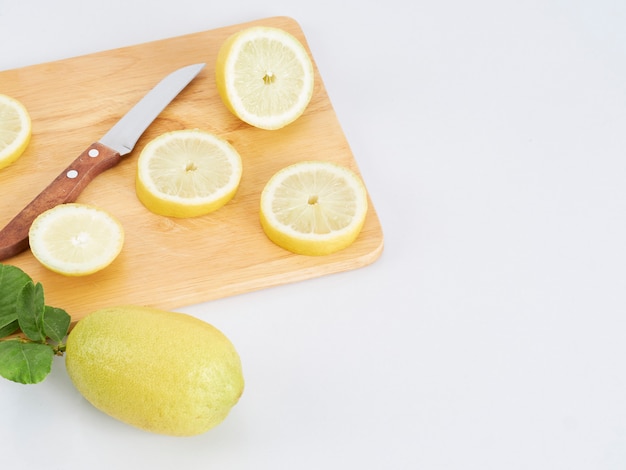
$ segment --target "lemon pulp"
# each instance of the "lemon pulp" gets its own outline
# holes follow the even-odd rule
[[[219,94],[227,107],[231,112],[245,122],[259,128],[272,130],[281,128],[294,121],[305,111],[312,97],[314,85],[314,74],[312,62],[304,46],[293,35],[279,28],[259,26],[255,26],[243,30],[229,37],[219,50],[216,66],[216,80]]]
[[[207,214],[223,206],[234,197],[242,175],[242,163],[239,154],[227,141],[202,130],[191,129],[170,132],[160,135],[147,144],[142,151],[138,160],[136,179],[136,193],[141,202],[151,211],[160,215],[184,218]]]
[[[368,206],[366,190],[360,178],[348,168],[330,162],[307,161],[294,164],[280,170],[268,181],[261,194],[260,217],[262,227],[267,236],[276,244],[295,253],[307,255],[326,255],[340,250],[352,244],[359,234],[364,224]]]
[[[23,104],[17,100],[8,96],[0,94],[0,169],[9,165],[19,158],[23,153],[30,141],[32,128],[30,116]]]
[[[64,275],[73,276],[87,275],[101,270],[108,266],[118,255],[122,248],[124,240],[124,232],[120,223],[106,211],[87,205],[75,203],[68,203],[59,205],[40,214],[33,222],[29,231],[29,242],[31,250],[36,259],[49,269]]]

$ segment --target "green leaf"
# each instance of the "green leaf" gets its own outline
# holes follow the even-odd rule
[[[5,325],[0,327],[0,339],[8,336],[16,332],[19,328],[19,324],[17,320],[17,319],[14,320]]]
[[[44,322],[44,331],[46,336],[58,343],[62,342],[68,332],[71,321],[71,317],[65,310],[49,306],[45,306],[43,318]]]
[[[45,308],[43,286],[39,283],[35,284],[31,281],[23,287],[18,296],[16,305],[18,322],[21,330],[28,338],[34,341],[41,342],[45,341],[44,324],[43,317]]]
[[[20,292],[27,283],[32,281],[28,275],[18,267],[0,264],[0,338],[7,336],[15,332],[19,327],[17,320],[16,302]]]
[[[39,343],[25,342],[19,339],[0,341],[0,375],[9,380],[24,384],[34,384],[43,381],[50,372],[54,355],[52,348],[48,345]]]

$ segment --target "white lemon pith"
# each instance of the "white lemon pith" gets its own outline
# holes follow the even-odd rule
[[[203,215],[219,209],[233,198],[238,188],[242,174],[242,162],[238,153],[227,141],[207,132],[195,129],[170,132],[160,135],[146,145],[139,156],[136,177],[136,192],[139,199],[150,211],[160,215],[183,218]]]
[[[348,168],[330,162],[306,161],[291,165],[277,172],[267,183],[261,194],[260,217],[262,228],[272,241],[283,248],[298,254],[311,255],[326,255],[347,247],[356,240],[364,224],[368,207],[366,190],[360,178]]]
[[[17,100],[8,96],[0,94],[0,169],[9,165],[19,158],[23,153],[30,141],[32,128],[30,116],[23,104]]]
[[[83,204],[71,203],[59,205],[40,214],[33,222],[29,231],[29,242],[31,250],[36,259],[49,269],[64,275],[73,276],[87,275],[103,269],[112,263],[122,249],[124,241],[124,230],[120,223],[109,213],[98,208]]]
[[[66,367],[71,380],[82,395],[98,409],[117,419],[141,429],[155,433],[176,436],[189,436],[203,433],[222,422],[243,393],[244,383],[240,358],[231,341],[215,327],[190,315],[137,306],[121,306],[98,310],[79,321],[68,337],[66,347]]]
[[[307,107],[312,97],[314,85],[314,69],[307,51],[297,38],[282,29],[272,27],[254,26],[243,30],[229,37],[220,48],[216,65],[216,81],[219,93],[227,108],[236,116],[248,124],[259,128],[271,130],[282,128],[299,118]]]

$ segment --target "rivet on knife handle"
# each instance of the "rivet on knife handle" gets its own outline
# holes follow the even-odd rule
[[[28,235],[31,224],[39,214],[57,205],[70,202],[74,202],[82,191],[97,175],[114,166],[120,161],[121,157],[118,152],[102,144],[96,142],[90,146],[83,152],[34,199],[0,231],[0,261],[20,253],[28,248]]]

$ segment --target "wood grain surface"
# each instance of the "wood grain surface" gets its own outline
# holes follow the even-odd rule
[[[118,49],[0,72],[0,92],[19,99],[28,109],[33,123],[33,137],[24,155],[14,164],[0,171],[2,202],[0,206],[0,225],[6,224],[91,143],[96,141],[150,89],[169,72],[186,65],[202,62],[208,64],[196,79],[167,107],[142,136],[134,150],[116,166],[95,178],[76,201],[106,209],[119,219],[125,228],[126,240],[122,253],[107,269],[89,276],[74,278],[50,272],[39,264],[29,251],[3,261],[20,267],[44,286],[47,304],[66,309],[75,322],[97,308],[122,304],[146,305],[171,310],[200,302],[366,266],[378,259],[383,249],[383,232],[372,201],[364,229],[355,243],[343,251],[323,257],[310,257],[291,254],[270,242],[261,229],[258,216],[260,192],[272,174],[291,163],[311,159],[337,162],[359,172],[356,162],[336,116],[315,63],[315,88],[312,100],[304,115],[291,125],[276,131],[256,129],[242,122],[229,113],[218,96],[214,78],[214,66],[219,47],[228,36],[245,27],[257,24],[280,27],[294,34],[309,50],[303,31],[292,18],[274,17],[256,21]],[[189,128],[200,128],[227,139],[241,154],[244,166],[243,177],[237,194],[226,206],[209,215],[190,219],[174,219],[151,214],[136,198],[134,184],[137,157],[147,142],[164,132]]]

